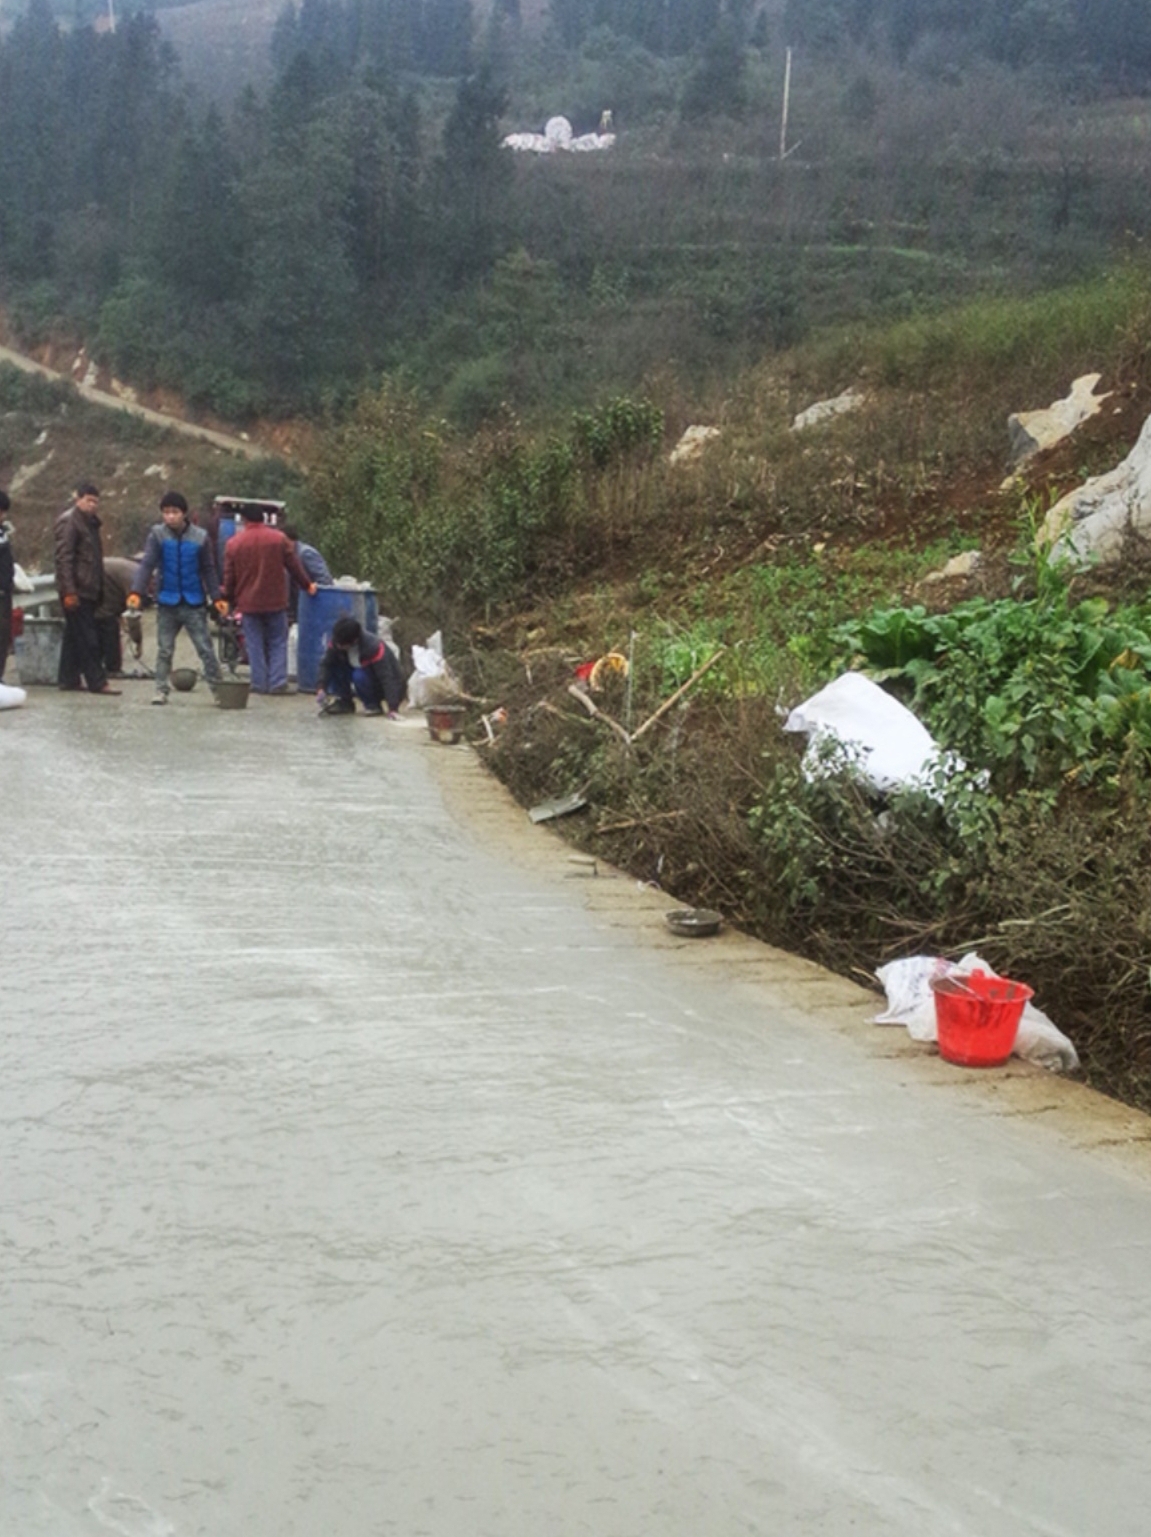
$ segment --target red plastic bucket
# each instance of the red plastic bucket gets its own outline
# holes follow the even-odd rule
[[[976,971],[969,974],[953,974],[934,979],[931,984],[935,1000],[939,1053],[946,1061],[965,1066],[998,1066],[1006,1062],[1013,1049],[1024,1005],[1033,995],[1032,989],[1022,983]]]

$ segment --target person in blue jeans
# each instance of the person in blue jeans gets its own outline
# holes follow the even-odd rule
[[[207,606],[210,600],[221,615],[227,613],[228,605],[221,597],[207,533],[190,521],[187,501],[179,492],[168,491],[160,501],[161,522],[151,529],[127,599],[129,610],[138,610],[155,574],[157,581],[156,599],[158,647],[153,704],[164,705],[168,703],[170,670],[177,636],[185,628],[200,659],[208,684],[213,687],[221,680],[221,669],[208,632]]]
[[[399,662],[391,648],[377,635],[364,629],[359,620],[350,615],[342,615],[334,621],[330,642],[321,660],[316,698],[325,714],[353,714],[357,696],[366,714],[395,718],[406,691],[406,685]]]

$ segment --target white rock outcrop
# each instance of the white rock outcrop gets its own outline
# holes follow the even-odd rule
[[[1048,513],[1039,534],[1039,543],[1049,545],[1054,556],[1064,558],[1080,567],[1117,560],[1122,556],[1125,537],[1131,533],[1151,539],[1151,417],[1147,419],[1133,449],[1117,467],[1103,475],[1094,477],[1056,503]]]
[[[801,431],[843,414],[859,408],[864,403],[865,395],[849,386],[836,397],[814,403],[796,416],[792,423],[792,431]]]
[[[981,563],[981,553],[977,550],[968,550],[951,557],[943,567],[926,575],[922,580],[921,585],[932,584],[948,580],[970,577],[978,568]]]
[[[14,495],[20,492],[47,467],[54,457],[56,450],[50,450],[48,454],[41,460],[28,464],[19,466],[11,476],[8,487],[9,492]]]
[[[1073,383],[1068,396],[1055,402],[1046,409],[1010,414],[1008,420],[1012,466],[1017,466],[1041,451],[1050,448],[1068,436],[1084,421],[1097,414],[1110,394],[1095,395],[1095,390],[1101,378],[1099,372],[1078,377]]]
[[[695,425],[687,427],[669,457],[669,463],[675,465],[695,460],[701,455],[708,442],[720,436],[720,429],[712,426]]]

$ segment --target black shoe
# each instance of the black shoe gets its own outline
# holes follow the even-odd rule
[[[336,697],[331,697],[323,702],[320,707],[320,714],[328,716],[350,715],[355,713],[355,704],[351,701]]]

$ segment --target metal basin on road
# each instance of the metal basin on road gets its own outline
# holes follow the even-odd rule
[[[674,910],[665,914],[665,920],[670,930],[678,936],[695,938],[713,936],[718,932],[722,921],[721,915],[714,910],[689,908]]]

